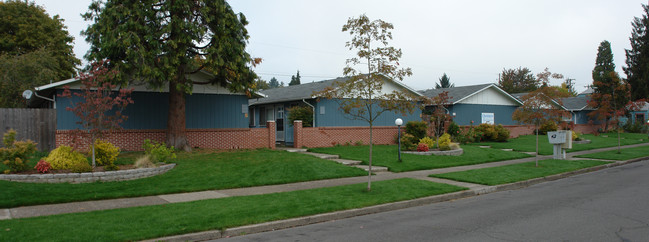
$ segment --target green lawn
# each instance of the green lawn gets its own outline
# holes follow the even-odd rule
[[[467,188],[412,179],[398,179],[394,180],[374,182],[372,192],[366,192],[366,183],[334,187],[250,196],[235,197],[162,205],[99,211],[0,221],[0,241],[115,241],[138,240],[202,231],[219,229],[259,223],[363,207],[465,190]]]
[[[535,162],[531,162],[495,167],[456,172],[430,175],[431,177],[435,177],[485,185],[496,185],[510,183],[567,172],[589,167],[596,166],[608,163],[603,161],[585,160],[541,160],[538,167],[535,166]]]
[[[597,136],[589,134],[584,134],[580,137],[584,139],[591,140],[591,144],[573,144],[573,148],[566,151],[568,152],[572,152],[617,146],[617,133],[607,133]],[[524,135],[517,138],[510,139],[508,142],[488,142],[474,143],[469,145],[489,145],[493,148],[503,149],[504,148],[510,148],[516,151],[533,152],[535,151],[535,135]],[[621,145],[629,145],[649,142],[646,134],[632,133],[621,133]],[[539,155],[552,155],[552,146],[548,141],[547,135],[539,135]]]
[[[649,146],[640,147],[630,148],[621,149],[621,153],[617,153],[617,149],[615,150],[601,152],[595,153],[576,156],[576,157],[585,158],[601,159],[610,160],[628,160],[632,159],[645,157],[649,157]]]
[[[332,161],[320,159],[309,155],[262,149],[262,150],[233,151],[209,153],[180,153],[173,162],[177,164],[175,168],[164,174],[153,177],[130,181],[114,182],[101,182],[81,184],[42,184],[1,181],[0,207],[4,208],[31,205],[69,202],[76,201],[131,197],[220,189],[291,183],[304,181],[367,175],[362,169],[345,166]],[[127,157],[137,157],[137,154],[126,154]]]
[[[421,170],[477,164],[498,161],[530,157],[529,155],[516,152],[510,152],[494,149],[484,149],[473,146],[461,146],[464,150],[464,154],[460,156],[427,156],[402,153],[402,162],[398,161],[398,153],[397,145],[375,145],[373,148],[373,165],[389,167],[389,171],[400,172],[416,170]],[[342,159],[359,160],[366,164],[368,164],[369,146],[339,146],[337,147],[313,148],[308,150],[319,153],[332,154],[338,154]]]

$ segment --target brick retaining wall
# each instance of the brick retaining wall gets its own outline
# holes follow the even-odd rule
[[[337,144],[355,144],[360,141],[364,144],[369,144],[369,127],[310,127],[306,128],[302,127],[301,121],[294,121],[294,147],[324,147],[333,146]],[[394,144],[397,133],[397,126],[379,126],[377,127],[373,127],[373,144]]]
[[[187,129],[187,136],[190,146],[196,148],[221,149],[247,149],[266,148],[275,149],[275,121],[269,121],[266,128],[249,128],[227,129]],[[164,142],[166,137],[165,130],[121,130],[112,132],[107,135],[106,140],[123,150],[130,151],[141,151],[144,140],[148,139],[159,142]],[[72,146],[75,141],[74,130],[57,130],[56,135],[56,146],[65,145]],[[82,138],[76,141],[78,149],[87,149],[89,146],[89,139]]]

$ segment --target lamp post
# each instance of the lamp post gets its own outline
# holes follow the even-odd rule
[[[395,121],[395,125],[399,126],[398,127],[398,158],[399,162],[402,162],[401,157],[401,148],[400,131],[400,127],[403,123],[403,120],[399,118],[398,117]]]

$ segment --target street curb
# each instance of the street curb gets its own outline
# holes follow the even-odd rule
[[[210,240],[277,230],[342,219],[371,214],[384,212],[419,206],[476,196],[496,192],[519,189],[545,182],[557,180],[577,175],[636,162],[648,159],[649,157],[644,157],[625,161],[622,161],[591,167],[569,172],[512,183],[493,186],[472,190],[468,190],[403,201],[360,208],[306,216],[278,221],[274,221],[231,228],[224,230],[213,230],[173,236],[152,239],[143,241],[197,241]]]

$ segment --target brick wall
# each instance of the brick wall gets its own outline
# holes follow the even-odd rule
[[[266,128],[250,128],[228,129],[187,129],[187,133],[188,143],[193,147],[215,149],[245,149],[266,148],[275,149],[275,121],[269,121]],[[123,150],[134,151],[138,151],[142,150],[142,145],[145,139],[161,142],[165,142],[165,130],[122,130],[109,133],[105,139]],[[57,130],[56,135],[56,146],[65,145],[72,146],[75,142],[74,130]],[[85,138],[77,138],[77,148],[86,150],[89,145],[89,139]]]
[[[369,127],[315,127],[303,128],[301,121],[294,121],[294,147],[298,148],[303,147],[326,147],[338,144],[343,144],[347,143],[354,144],[360,141],[364,144],[369,144]],[[377,127],[373,127],[373,144],[395,144],[395,137],[397,134],[397,127],[389,126],[381,126]]]

